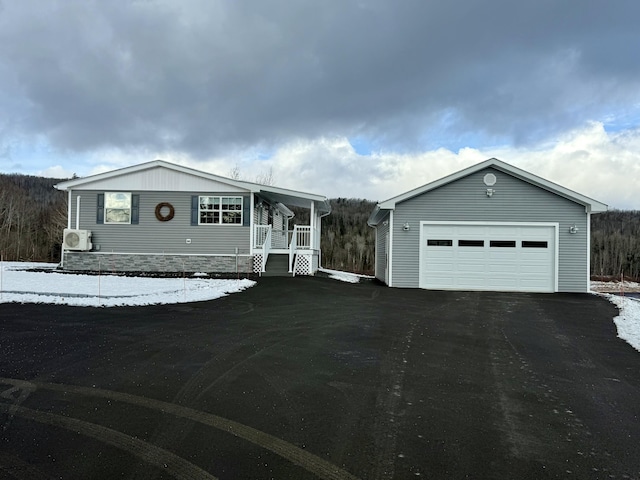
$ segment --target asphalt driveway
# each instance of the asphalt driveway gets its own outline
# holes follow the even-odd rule
[[[468,293],[389,289],[371,282],[354,285],[323,278],[263,278],[256,287],[223,299],[193,304],[103,309],[0,303],[0,478],[37,479],[135,478],[306,479],[475,478],[640,478],[640,354],[617,337],[612,319],[618,311],[606,301],[592,295]]]

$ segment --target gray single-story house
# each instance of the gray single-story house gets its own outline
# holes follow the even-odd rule
[[[590,214],[607,211],[607,205],[575,192],[494,158],[377,204],[368,221],[376,232],[375,259],[375,276],[389,286],[443,290],[475,290],[541,292],[588,292],[590,285]]]
[[[168,272],[243,273],[259,273],[312,275],[319,269],[321,218],[330,213],[330,204],[324,196],[226,178],[159,160],[82,178],[70,179],[54,186],[68,192],[68,225],[64,232],[61,265],[64,270]],[[287,206],[309,208],[309,224],[294,226],[293,213]]]

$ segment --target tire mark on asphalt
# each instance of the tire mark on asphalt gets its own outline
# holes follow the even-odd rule
[[[210,480],[217,480],[217,478],[186,460],[164,449],[157,447],[146,442],[112,429],[81,420],[19,406],[14,411],[14,415],[41,423],[66,429],[95,439],[118,448],[138,457],[162,470],[166,471],[175,478],[181,480],[197,479]],[[8,412],[10,408],[6,405],[0,405],[0,411]]]
[[[374,426],[376,434],[375,446],[376,450],[376,459],[374,463],[373,479],[394,479],[397,439],[400,427],[399,422],[401,414],[400,409],[400,402],[402,395],[408,353],[417,321],[410,323],[409,331],[401,341],[399,347],[393,350],[402,350],[391,358],[387,357],[383,362],[381,370],[388,381],[379,392],[376,401],[376,409],[381,415]]]
[[[34,385],[41,389],[54,391],[69,394],[76,394],[109,399],[143,407],[178,416],[221,430],[272,452],[314,474],[323,479],[330,480],[359,480],[357,477],[323,459],[281,439],[256,429],[222,417],[166,402],[114,391],[85,387],[61,384],[38,382],[31,382],[0,377],[0,382],[21,385]]]
[[[25,383],[21,381],[15,382],[7,381],[6,384],[13,385],[9,389],[5,390],[0,393],[0,398],[8,400],[13,403],[8,408],[8,421],[4,424],[2,429],[6,432],[19,406],[36,388],[33,384]]]
[[[50,480],[53,478],[41,471],[36,467],[24,461],[18,457],[7,453],[0,452],[0,473],[4,479],[7,474],[10,478],[30,480]]]

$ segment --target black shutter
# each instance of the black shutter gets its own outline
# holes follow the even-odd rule
[[[132,194],[131,199],[131,224],[139,224],[139,194]]]
[[[102,192],[101,194],[97,194],[97,198],[96,223],[99,224],[104,224],[104,195]],[[76,212],[76,216],[79,215],[79,212]]]
[[[251,211],[250,206],[251,202],[250,200],[250,196],[247,196],[243,197],[243,226],[250,226],[250,221]]]
[[[199,200],[199,196],[195,195],[191,197],[191,225],[198,225]]]

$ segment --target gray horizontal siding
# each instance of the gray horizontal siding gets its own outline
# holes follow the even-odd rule
[[[131,193],[140,195],[139,225],[119,225],[109,224],[101,225],[96,223],[97,195],[104,191],[73,191],[72,196],[72,217],[71,226],[75,229],[76,207],[76,197],[81,195],[80,220],[80,228],[92,230],[92,242],[96,250],[99,245],[99,252],[130,253],[169,253],[192,254],[235,254],[235,246],[240,249],[240,253],[249,253],[250,243],[250,228],[236,225],[191,225],[191,195],[217,195],[217,192],[175,192],[133,191]],[[162,202],[169,202],[175,208],[175,216],[171,221],[162,222],[155,218],[155,207]],[[186,239],[191,239],[191,244],[186,244]],[[227,192],[219,195],[231,195]]]
[[[419,249],[420,221],[540,222],[550,222],[559,223],[559,240],[558,253],[559,257],[558,290],[566,292],[584,292],[588,290],[587,271],[587,218],[585,207],[497,170],[488,168],[421,195],[397,204],[394,214],[392,277],[393,286],[400,287],[417,288],[419,283]],[[490,172],[496,174],[497,182],[493,187],[495,194],[490,198],[485,195],[487,187],[483,182],[484,175]],[[569,234],[569,227],[575,224],[579,229],[578,234]],[[402,225],[407,221],[410,225],[410,231],[404,231]]]
[[[376,226],[375,264],[375,275],[377,279],[383,282],[386,282],[385,276],[386,262],[386,237],[389,231],[389,214]]]

